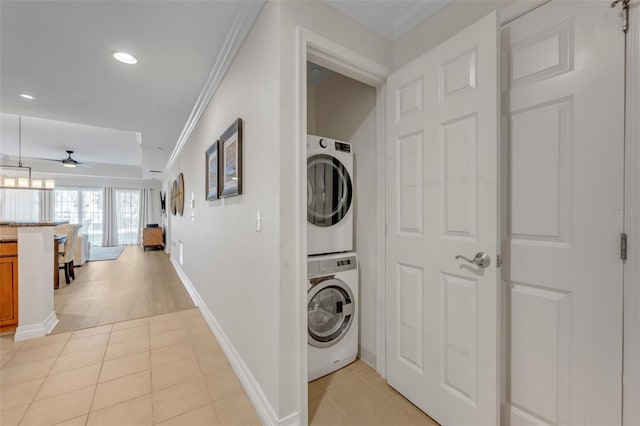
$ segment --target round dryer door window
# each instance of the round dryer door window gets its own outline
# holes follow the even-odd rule
[[[353,297],[348,287],[332,285],[323,285],[321,289],[314,294],[310,299],[308,303],[308,326],[309,344],[316,347],[328,347],[334,345],[342,339],[349,329],[354,311],[353,306]],[[313,292],[314,288],[310,290]]]
[[[307,217],[308,223],[323,227],[334,225],[344,218],[349,210],[352,200],[352,183],[348,171],[338,159],[326,154],[319,154],[309,158],[307,162],[307,194],[308,200]]]

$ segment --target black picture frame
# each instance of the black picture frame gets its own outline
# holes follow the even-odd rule
[[[242,194],[243,188],[242,174],[243,170],[242,164],[243,144],[243,126],[242,119],[240,117],[221,135],[219,148],[220,152],[220,178],[219,185],[220,193],[222,198],[234,196]]]
[[[220,160],[219,149],[220,141],[216,140],[207,150],[205,154],[205,168],[206,172],[205,177],[205,194],[206,200],[210,201],[219,199],[220,191]]]

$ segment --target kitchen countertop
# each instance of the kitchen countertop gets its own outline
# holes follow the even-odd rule
[[[68,219],[67,221],[43,221],[39,222],[31,221],[0,221],[0,226],[17,227],[31,227],[54,226],[68,224],[69,223]]]

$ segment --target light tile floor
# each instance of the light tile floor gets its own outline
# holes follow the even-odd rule
[[[309,424],[315,426],[363,425],[372,426],[439,426],[436,422],[417,408],[391,387],[386,382],[377,372],[359,359],[348,366],[329,375],[308,384],[309,402]]]
[[[106,325],[53,335],[24,342],[12,342],[13,335],[0,336],[0,425],[120,426],[169,425],[183,426],[226,425],[260,425],[257,416],[222,351],[197,309],[192,309],[169,314]]]

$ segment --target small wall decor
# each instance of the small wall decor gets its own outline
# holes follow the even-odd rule
[[[209,148],[206,152],[205,161],[206,159],[206,170],[205,179],[206,177],[205,188],[206,200],[215,200],[219,198],[219,158],[219,142],[217,139]]]
[[[159,194],[160,194],[161,212],[163,214],[165,214],[166,210],[166,193],[163,193],[161,190]]]
[[[177,209],[177,213],[181,216],[183,215],[184,209],[184,180],[183,173],[179,173],[176,184],[177,186],[177,194],[176,199]]]
[[[177,212],[177,182],[174,180],[171,185],[170,203],[171,213],[175,216]]]
[[[242,119],[238,118],[223,134],[220,138],[221,172],[221,181],[220,183],[221,197],[228,197],[242,194]]]

